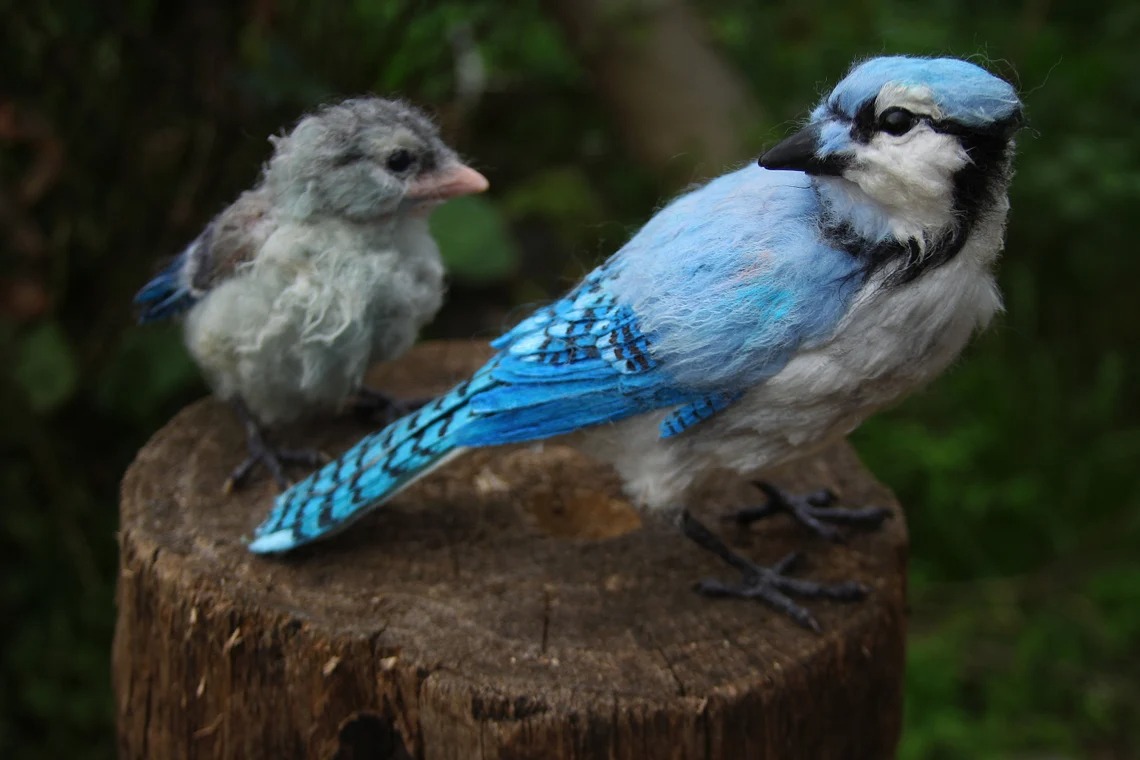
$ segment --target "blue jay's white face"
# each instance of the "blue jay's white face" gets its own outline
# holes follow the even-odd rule
[[[854,213],[875,214],[898,237],[921,237],[921,233],[953,224],[973,200],[965,195],[983,196],[993,180],[1008,174],[1008,147],[1020,121],[1020,103],[1009,84],[968,62],[951,59],[878,58],[856,67],[814,111],[806,127],[765,153],[758,162],[765,168],[800,170],[814,176],[815,184],[830,201],[842,204]]]
[[[934,128],[943,117],[928,89],[920,87],[886,86],[864,113],[848,120],[843,114],[828,113],[822,120],[823,133],[837,149],[834,154],[846,156],[846,165],[836,179],[830,181],[854,193],[854,189],[838,183],[852,183],[864,194],[901,219],[923,228],[935,228],[947,224],[954,211],[954,177],[971,159],[957,136]]]

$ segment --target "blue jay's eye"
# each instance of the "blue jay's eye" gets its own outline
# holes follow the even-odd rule
[[[389,170],[397,173],[401,173],[407,170],[414,162],[414,157],[408,150],[400,148],[394,151],[389,155],[386,161],[386,165]]]
[[[885,110],[879,117],[878,122],[879,130],[895,136],[906,134],[917,122],[917,116],[905,109],[896,107]]]

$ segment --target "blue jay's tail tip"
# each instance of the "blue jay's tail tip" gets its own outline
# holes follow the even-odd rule
[[[249,551],[258,554],[271,554],[285,552],[297,546],[298,544],[292,530],[279,530],[257,536],[248,546]]]

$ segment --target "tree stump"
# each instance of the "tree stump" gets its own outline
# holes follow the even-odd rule
[[[745,530],[716,517],[758,498],[750,485],[727,483],[692,507],[727,539],[758,561],[771,562],[796,548],[806,552],[800,573],[820,580],[857,579],[873,587],[868,600],[853,605],[808,601],[825,633],[807,632],[763,605],[701,598],[690,589],[700,577],[732,578],[731,571],[687,541],[673,525],[629,506],[612,471],[565,447],[548,444],[479,451],[454,461],[337,537],[277,559],[251,555],[244,546],[277,491],[263,474],[245,490],[223,496],[222,481],[244,452],[244,435],[228,408],[206,399],[182,411],[147,444],[127,472],[122,488],[118,617],[113,656],[120,752],[122,758],[542,758],[888,758],[901,731],[906,533],[895,499],[869,476],[846,443],[772,477],[790,488],[832,487],[850,504],[891,506],[896,516],[881,529],[836,545],[814,538],[782,516]],[[486,345],[459,341],[428,343],[374,374],[376,385],[405,398],[440,392],[468,374],[489,354]],[[289,444],[314,443],[335,454],[371,428],[347,418],[290,431]]]

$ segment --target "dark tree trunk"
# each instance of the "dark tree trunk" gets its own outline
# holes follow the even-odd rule
[[[557,22],[616,119],[628,150],[655,171],[681,185],[698,178],[717,175],[746,159],[755,148],[748,139],[758,123],[758,107],[744,81],[706,39],[701,19],[680,0],[544,0],[544,5]]]

